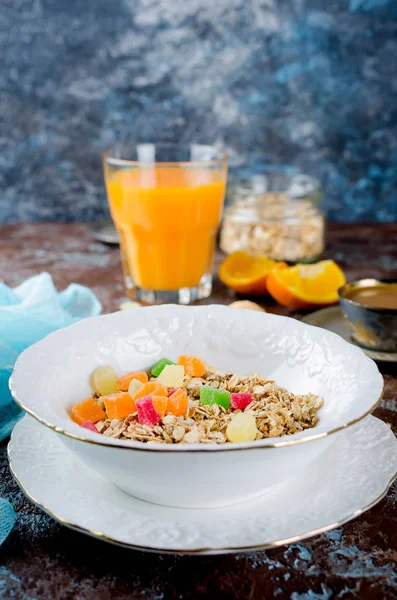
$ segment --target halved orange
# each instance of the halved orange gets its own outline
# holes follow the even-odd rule
[[[268,293],[267,284],[267,278],[270,272],[276,269],[283,269],[287,268],[286,263],[281,263],[262,257],[253,256],[243,251],[236,251],[228,256],[221,264],[219,270],[219,277],[223,283],[233,290],[238,293],[250,295],[264,295]]]
[[[338,289],[346,283],[345,275],[338,265],[333,260],[325,260],[310,265],[298,264],[295,266],[279,271],[272,271],[269,275],[267,281],[267,285],[269,292],[274,299],[284,306],[295,309],[303,309],[332,304],[339,301]]]

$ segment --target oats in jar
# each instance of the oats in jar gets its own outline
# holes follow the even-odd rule
[[[300,175],[289,178],[285,176],[274,177],[270,175],[265,177],[262,188],[251,186],[237,186],[232,204],[226,208],[220,236],[220,248],[229,254],[240,249],[256,256],[263,255],[272,260],[294,262],[312,261],[324,251],[324,218],[319,208],[320,193],[318,183],[312,178]],[[268,190],[266,186],[279,186],[286,190],[281,192]]]

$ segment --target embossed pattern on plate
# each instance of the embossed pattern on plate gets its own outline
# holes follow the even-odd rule
[[[154,551],[213,554],[276,546],[308,537],[336,527],[362,513],[382,498],[396,475],[397,467],[397,442],[394,435],[385,423],[371,416],[335,436],[335,442],[326,454],[309,470],[272,489],[264,495],[250,502],[221,509],[192,510],[169,508],[146,503],[127,495],[85,466],[62,443],[55,433],[27,415],[14,429],[9,446],[10,467],[20,486],[33,501],[62,523],[99,538],[129,547]]]
[[[9,385],[15,400],[28,412],[42,422],[61,433],[97,444],[127,448],[138,448],[147,452],[189,452],[197,450],[197,445],[147,445],[98,435],[81,428],[69,418],[68,411],[72,404],[89,395],[88,374],[99,365],[110,364],[120,373],[135,369],[146,369],[162,356],[176,357],[181,354],[192,354],[200,356],[218,368],[242,374],[256,371],[270,378],[293,393],[315,392],[324,398],[324,405],[319,414],[320,420],[315,428],[299,432],[287,438],[269,438],[241,445],[200,445],[199,452],[224,452],[246,447],[253,449],[299,443],[335,432],[356,422],[374,409],[382,396],[383,380],[376,366],[361,350],[328,331],[306,325],[294,319],[244,310],[231,310],[224,306],[210,306],[188,307],[165,305],[125,311],[84,320],[53,333],[24,351],[18,358]]]

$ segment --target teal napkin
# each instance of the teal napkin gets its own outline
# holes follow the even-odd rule
[[[13,526],[15,519],[15,515],[14,510],[11,504],[5,500],[0,498],[0,546],[6,538],[10,532]]]
[[[98,315],[101,311],[101,304],[91,290],[78,284],[71,284],[64,292],[58,293],[51,277],[48,273],[42,273],[27,280],[19,286],[12,289],[0,281],[0,441],[8,436],[16,423],[23,416],[21,410],[13,401],[7,385],[15,362],[19,354],[26,348],[53,331],[64,327],[86,317]],[[14,517],[14,512],[11,505],[0,499],[0,545],[8,534],[13,525]]]

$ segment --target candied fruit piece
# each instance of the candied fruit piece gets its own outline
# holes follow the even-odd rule
[[[161,373],[166,365],[175,365],[175,362],[172,361],[166,358],[161,358],[152,366],[151,371],[151,375],[154,377],[158,377]]]
[[[153,400],[151,396],[147,396],[141,398],[136,401],[136,406],[138,413],[138,422],[143,425],[153,426],[159,422],[162,416],[159,414],[154,406]]]
[[[132,397],[135,402],[140,398],[147,396],[155,395],[160,396],[167,396],[167,391],[165,387],[156,381],[152,381],[144,384],[142,386]]]
[[[157,382],[167,387],[176,388],[181,387],[183,383],[184,377],[184,367],[181,365],[166,365],[158,377]]]
[[[206,367],[204,362],[200,359],[194,356],[181,355],[178,359],[178,365],[184,366],[185,370],[185,375],[192,377],[202,377],[206,371]]]
[[[256,421],[253,415],[246,413],[239,413],[234,415],[227,428],[226,431],[227,438],[232,442],[237,443],[254,441],[258,432],[256,425]]]
[[[166,413],[168,404],[168,397],[166,396],[162,396],[152,395],[152,399],[155,410],[159,413],[161,417],[164,417]]]
[[[131,396],[132,397],[133,396],[142,388],[143,384],[142,382],[136,379],[132,379],[130,383],[128,388],[128,392]]]
[[[136,411],[136,407],[135,402],[132,398],[129,393],[125,392],[117,392],[117,393],[105,396],[100,399],[104,402],[106,412],[109,419],[122,419]]]
[[[146,372],[142,372],[138,371],[139,372],[130,372],[124,375],[117,380],[117,384],[118,390],[123,391],[128,391],[130,383],[134,379],[139,381],[143,384],[148,382],[148,376]]]
[[[117,374],[114,369],[110,366],[103,366],[95,369],[91,375],[90,380],[90,384],[93,391],[101,396],[108,395],[116,392],[118,388],[117,387],[117,382],[118,378]]]
[[[187,414],[189,403],[188,397],[186,391],[180,388],[178,388],[172,395],[168,397],[167,414],[172,414],[176,416],[183,416]]]
[[[95,400],[91,396],[84,401],[73,406],[71,410],[71,417],[73,421],[82,426],[86,421],[91,421],[94,423],[105,418],[106,418],[106,414]]]
[[[201,404],[211,405],[215,403],[220,405],[227,409],[230,407],[230,394],[227,390],[221,389],[217,389],[210,386],[202,386],[200,389],[200,400]]]
[[[232,409],[239,409],[243,410],[254,400],[254,396],[250,393],[240,392],[238,393],[231,393],[230,397]]]
[[[80,426],[94,432],[99,433],[93,422],[89,420],[88,420],[85,422]]]

